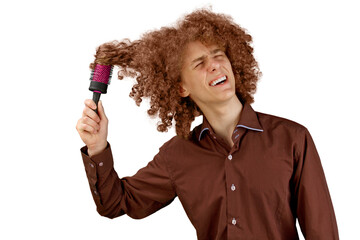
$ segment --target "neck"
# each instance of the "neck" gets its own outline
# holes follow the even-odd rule
[[[220,105],[214,106],[208,106],[201,110],[217,135],[219,135],[226,140],[231,139],[232,134],[239,120],[240,116],[243,106],[239,100],[236,95],[227,102]]]

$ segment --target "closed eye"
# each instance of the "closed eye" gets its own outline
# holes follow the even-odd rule
[[[204,63],[203,62],[203,61],[199,62],[195,67],[196,68]]]

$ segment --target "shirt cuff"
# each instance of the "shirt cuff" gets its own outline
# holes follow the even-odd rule
[[[89,149],[85,146],[80,149],[86,173],[92,194],[94,199],[96,203],[101,205],[101,201],[98,188],[98,179],[107,174],[113,167],[113,158],[110,144],[107,141],[107,146],[102,152],[92,156],[93,157],[89,157],[87,150]]]
[[[113,158],[110,144],[107,141],[107,145],[105,149],[101,152],[91,157],[88,154],[88,150],[87,146],[85,146],[80,149],[81,151],[85,169],[91,171],[89,172],[94,172],[94,170],[96,170],[95,172],[99,173],[99,174],[113,167]]]

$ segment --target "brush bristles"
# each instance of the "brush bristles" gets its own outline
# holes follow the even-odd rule
[[[113,70],[113,66],[107,65],[101,65],[97,64],[95,67],[95,69],[91,71],[91,73],[90,80],[93,81],[100,82],[106,84],[110,84]]]

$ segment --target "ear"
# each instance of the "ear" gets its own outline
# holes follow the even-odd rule
[[[180,83],[179,92],[180,96],[182,97],[186,97],[190,94],[189,93],[186,89],[187,88],[184,88]]]

